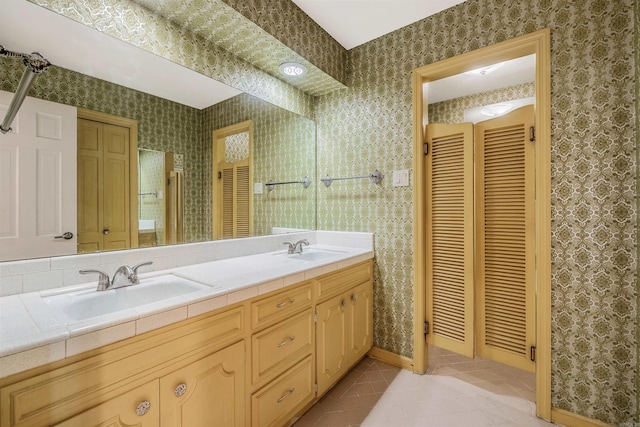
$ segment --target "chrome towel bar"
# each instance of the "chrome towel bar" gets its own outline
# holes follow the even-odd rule
[[[269,191],[272,191],[275,187],[276,185],[297,184],[302,184],[302,185],[305,189],[309,187],[311,183],[310,179],[306,176],[305,176],[303,180],[299,181],[277,182],[273,182],[273,180],[271,180],[265,184],[265,185]]]
[[[328,174],[323,178],[321,180],[327,188],[329,187],[333,181],[345,180],[360,179],[366,179],[366,178],[370,179],[373,183],[378,184],[381,182],[384,177],[384,175],[376,169],[374,172],[368,175],[364,176],[345,177],[339,178],[331,178]]]

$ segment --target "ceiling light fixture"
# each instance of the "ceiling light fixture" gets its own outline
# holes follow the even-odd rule
[[[500,68],[503,64],[502,62],[491,65],[475,69],[464,73],[464,74],[474,76],[483,76],[493,72]]]
[[[504,115],[512,109],[512,104],[495,104],[493,105],[489,105],[481,109],[481,113],[487,116],[494,117]]]
[[[307,68],[303,65],[299,63],[293,62],[288,62],[280,65],[279,69],[281,73],[287,76],[299,77],[305,75],[307,72]]]

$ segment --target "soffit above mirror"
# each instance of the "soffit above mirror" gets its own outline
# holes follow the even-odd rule
[[[297,88],[313,96],[320,96],[345,87],[345,85],[290,48],[275,37],[221,0],[136,0],[132,1],[167,19],[197,36],[224,49],[229,52]],[[286,62],[297,62],[307,66],[308,72],[304,77],[287,77],[280,74],[279,65]]]
[[[28,1],[86,26],[101,33],[129,44],[229,86],[285,109],[309,118],[313,118],[313,95],[305,92],[272,75],[200,36],[130,0],[98,0],[90,2],[80,1],[63,2],[56,0],[18,0]],[[66,42],[61,48],[74,50],[75,38]]]

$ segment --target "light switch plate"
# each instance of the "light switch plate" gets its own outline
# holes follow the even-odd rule
[[[407,170],[396,170],[394,171],[393,172],[393,186],[395,187],[399,187],[408,186],[409,184],[409,171]]]
[[[261,182],[256,182],[258,183],[254,183],[254,194],[263,194],[263,186]]]

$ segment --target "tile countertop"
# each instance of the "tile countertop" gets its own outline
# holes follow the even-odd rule
[[[19,294],[0,298],[0,378],[68,357],[230,305],[372,258],[375,253],[370,249],[318,244],[310,246],[311,252],[315,249],[336,251],[336,255],[323,260],[313,261],[291,260],[281,251],[231,258],[140,275],[140,280],[150,277],[168,273],[210,286],[211,288],[89,319],[72,323],[50,309],[43,298],[64,293],[94,288],[97,282],[52,290]]]

